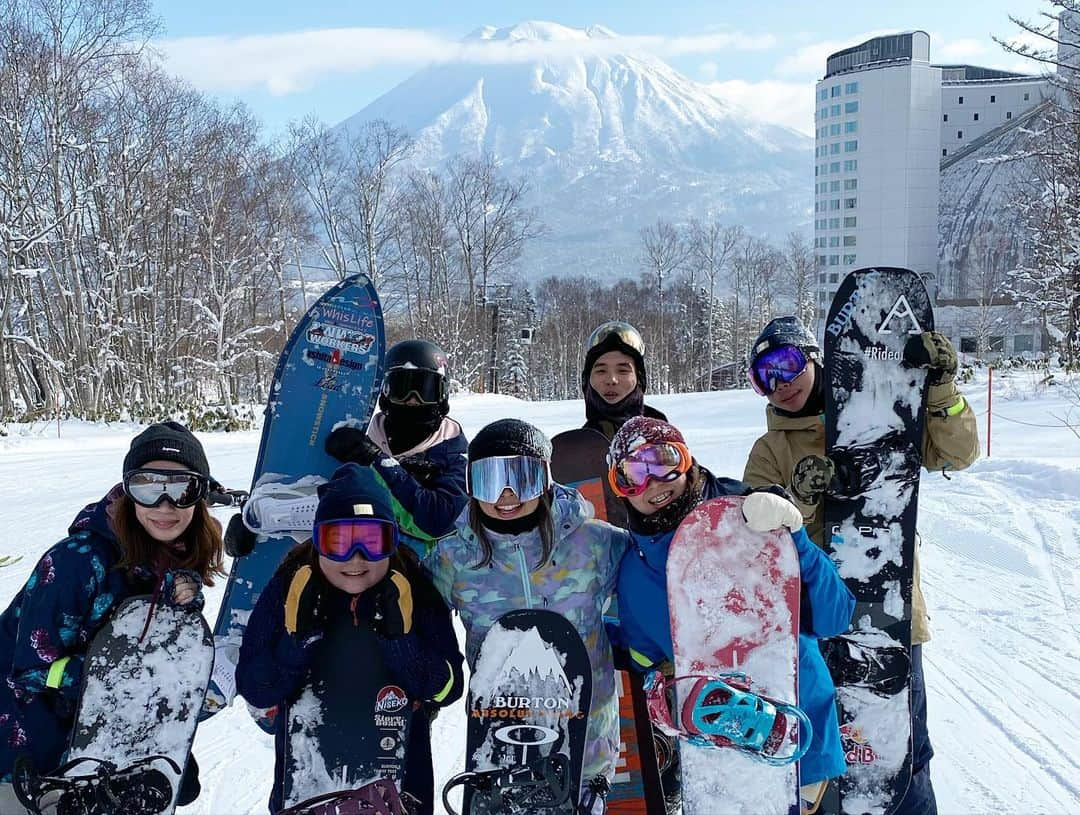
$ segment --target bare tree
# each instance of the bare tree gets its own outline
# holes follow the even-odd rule
[[[657,354],[660,365],[660,389],[667,389],[669,373],[668,351],[664,323],[664,290],[665,282],[673,273],[681,268],[689,256],[689,246],[681,233],[669,222],[660,219],[656,224],[640,231],[644,255],[644,264],[656,281],[659,323],[658,332],[660,347]]]

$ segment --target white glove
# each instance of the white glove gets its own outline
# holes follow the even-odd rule
[[[747,524],[755,532],[766,532],[785,527],[793,532],[803,527],[803,518],[800,510],[793,503],[778,495],[767,492],[754,492],[745,498],[742,505],[743,514]]]

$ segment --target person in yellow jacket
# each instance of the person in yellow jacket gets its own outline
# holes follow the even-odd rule
[[[824,544],[822,494],[836,475],[836,465],[825,456],[825,382],[820,348],[813,334],[794,317],[779,317],[768,323],[750,348],[748,375],[770,402],[766,408],[767,432],[753,444],[742,479],[752,486],[786,485],[801,510],[808,534],[819,546]],[[979,446],[975,414],[955,385],[957,355],[949,339],[938,332],[925,332],[910,339],[904,353],[907,364],[928,369],[927,418],[922,446],[923,464],[928,471],[964,470],[978,458]],[[928,764],[934,753],[927,732],[925,686],[922,667],[921,646],[930,639],[926,606],[920,583],[919,557],[916,551],[912,597],[911,661],[912,743],[912,783],[895,815],[936,815],[936,804]],[[771,354],[784,375],[754,380],[756,364]]]

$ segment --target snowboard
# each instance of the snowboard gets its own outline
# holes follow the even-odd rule
[[[124,812],[130,815],[167,815],[173,812],[182,774],[189,755],[214,658],[213,640],[208,625],[200,613],[177,608],[148,596],[136,596],[123,601],[93,639],[85,657],[81,693],[67,757],[65,780],[83,777],[90,787],[95,776],[104,783],[113,782],[112,794],[121,798],[121,790],[143,787],[142,794],[131,792],[126,795]],[[97,812],[86,798],[72,798],[73,811]],[[149,782],[151,776],[159,783],[163,774],[169,786]],[[71,795],[81,795],[77,787]]]
[[[577,489],[594,508],[595,516],[617,526],[626,528],[628,515],[624,503],[610,488],[607,477],[609,441],[603,434],[590,428],[580,428],[556,434],[552,439],[552,477],[557,482]]]
[[[348,418],[366,427],[376,405],[382,374],[385,340],[381,309],[376,291],[366,276],[358,275],[345,279],[328,290],[298,322],[281,354],[270,387],[252,489],[277,483],[302,482],[316,476],[328,478],[340,464],[324,451],[324,441],[336,424]],[[211,684],[205,715],[213,715],[235,697],[234,669],[242,636],[255,602],[283,558],[297,540],[285,532],[259,536],[252,553],[234,559],[213,633],[220,654]],[[306,539],[311,529],[299,530]]]
[[[786,815],[798,811],[799,789],[797,765],[794,761],[777,766],[762,759],[798,756],[800,720],[792,708],[798,699],[797,674],[800,596],[800,569],[795,547],[787,531],[754,532],[744,523],[741,497],[724,497],[702,503],[682,521],[671,542],[667,565],[667,587],[674,654],[676,727],[691,736],[680,739],[683,815],[713,815],[721,802],[724,813],[755,815]],[[693,719],[692,713],[708,712],[707,705],[723,703],[730,693],[693,700],[692,694],[711,687],[696,680],[716,680],[771,701],[777,712],[757,749],[738,750],[734,745],[719,746],[704,737],[706,720]],[[722,730],[735,723],[741,736],[746,725],[736,718],[721,722]],[[753,725],[761,731],[760,718]]]
[[[464,787],[462,815],[574,815],[577,811],[592,694],[591,665],[586,647],[576,629],[562,616],[552,611],[523,609],[509,612],[500,617],[486,634],[470,677],[467,714],[466,772],[449,780],[442,795],[448,812],[454,812],[447,793],[457,786]]]
[[[832,303],[825,328],[826,414],[826,454],[836,463],[839,476],[824,502],[825,539],[832,558],[857,601],[850,632],[829,642],[823,650],[836,685],[842,738],[849,771],[832,784],[821,811],[833,813],[890,813],[903,799],[911,776],[910,659],[911,605],[918,488],[925,417],[926,371],[903,365],[903,350],[908,338],[933,329],[933,312],[921,277],[907,269],[880,268],[856,270],[844,279]]]
[[[630,670],[618,670],[616,676],[620,723],[620,750],[614,779],[607,798],[607,811],[612,815],[664,815],[665,809],[652,729],[648,716],[641,673]],[[594,508],[594,517],[626,527],[627,513],[622,501],[610,491],[606,478],[608,441],[601,433],[590,428],[581,428],[557,434],[552,440],[552,477],[556,482],[577,489]],[[604,618],[617,626],[617,610],[614,599]]]
[[[331,626],[315,647],[307,685],[299,697],[278,714],[285,716],[286,726],[282,799],[286,808],[328,793],[352,791],[379,777],[401,785],[413,705],[402,688],[394,681],[382,659],[375,635],[366,621],[357,625],[350,616]]]

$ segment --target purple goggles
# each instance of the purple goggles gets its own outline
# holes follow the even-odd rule
[[[805,370],[809,361],[804,352],[796,346],[785,345],[766,351],[755,358],[747,372],[748,380],[757,394],[767,396],[774,392],[780,384],[794,382]]]

